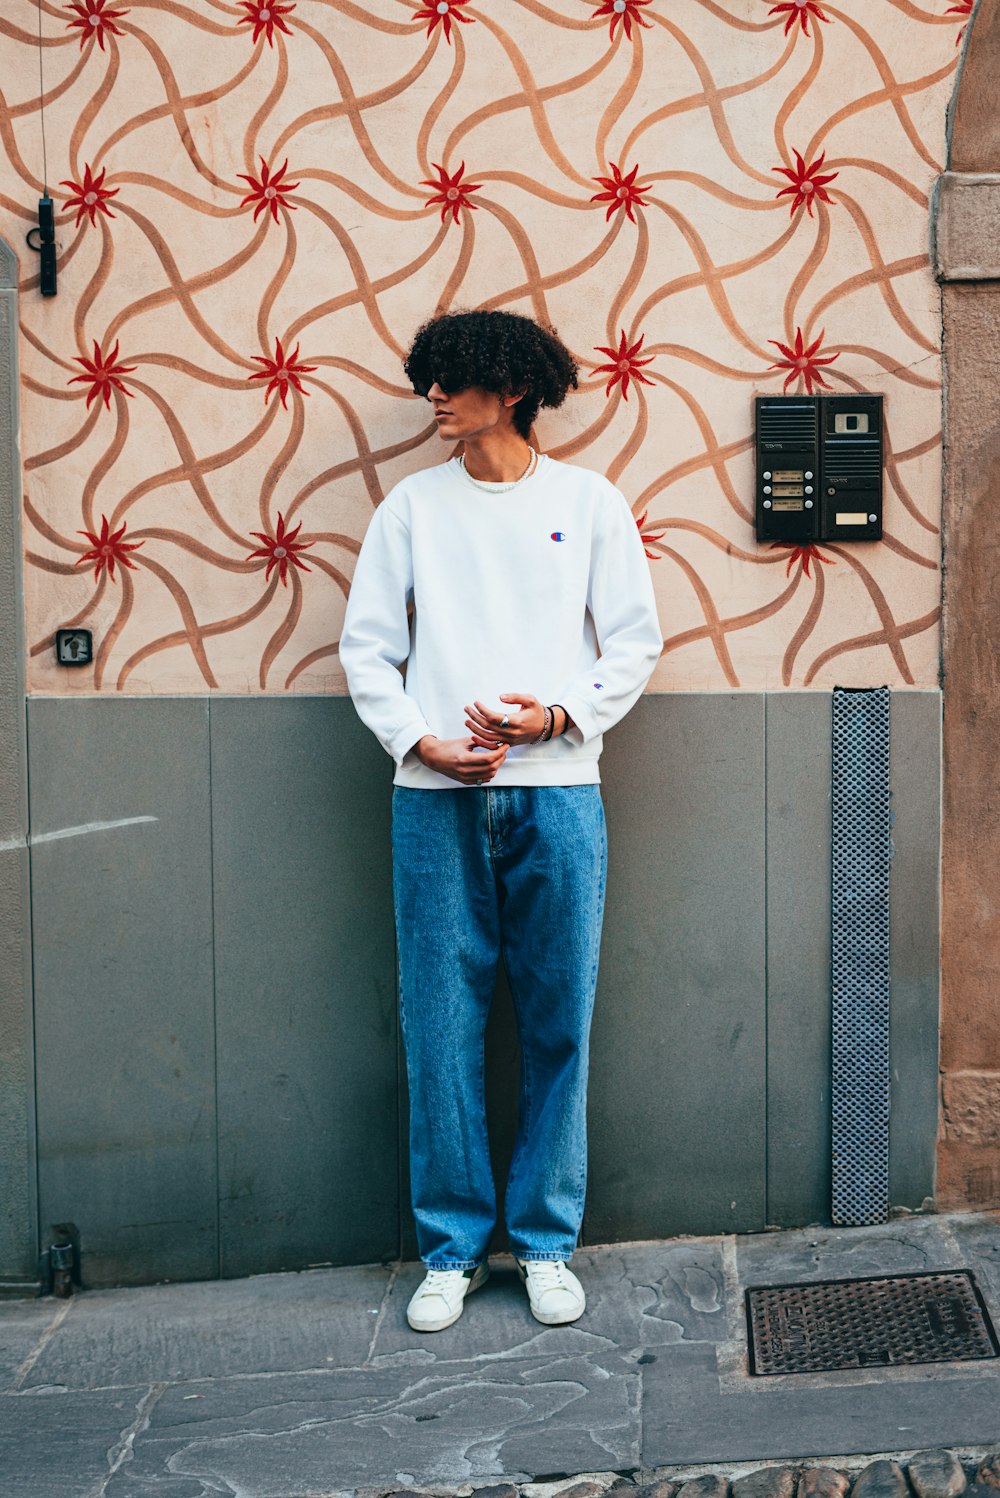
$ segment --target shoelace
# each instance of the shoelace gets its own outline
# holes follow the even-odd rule
[[[457,1273],[461,1275],[462,1271],[428,1269],[424,1288],[427,1293],[434,1293],[444,1289],[447,1285],[457,1283],[451,1277]]]
[[[569,1289],[566,1277],[566,1267],[563,1261],[535,1261],[524,1267],[530,1268],[532,1282],[540,1294],[550,1289]]]

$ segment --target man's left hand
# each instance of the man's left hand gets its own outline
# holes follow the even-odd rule
[[[466,705],[466,725],[476,743],[486,748],[496,748],[499,744],[522,745],[537,740],[543,729],[545,721],[545,706],[537,697],[526,693],[502,694],[499,699],[502,703],[511,705],[507,712],[497,714],[477,699],[472,706]],[[502,720],[505,716],[508,720],[505,727]]]

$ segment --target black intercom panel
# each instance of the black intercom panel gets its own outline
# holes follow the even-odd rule
[[[820,398],[822,430],[821,443],[821,506],[820,539],[825,540],[876,540],[882,537],[883,443],[883,396],[838,394]]]
[[[799,544],[828,540],[878,540],[882,534],[883,396],[839,394],[819,396],[760,396],[755,401],[756,433],[756,536],[759,541],[783,541]]]
[[[817,397],[762,396],[756,398],[756,534],[759,541],[775,540],[807,543],[819,540],[819,410]]]

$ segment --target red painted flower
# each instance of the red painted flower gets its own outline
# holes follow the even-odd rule
[[[839,175],[837,171],[819,176],[825,157],[825,151],[808,166],[799,152],[795,151],[795,168],[775,167],[770,170],[788,176],[791,185],[779,191],[776,196],[792,195],[791,214],[804,202],[811,218],[813,201],[817,198],[827,203],[833,202],[825,190],[826,185]]]
[[[975,4],[975,0],[959,0],[959,3],[948,8],[945,14],[954,14],[968,18],[971,18],[972,13]],[[956,39],[956,46],[959,45],[967,29],[967,24],[962,27]]]
[[[642,18],[641,7],[649,4],[651,0],[603,0],[602,4],[592,14],[591,20],[610,16],[610,39],[614,40],[616,30],[619,25],[623,26],[626,38],[631,39],[631,29],[633,22],[647,28],[652,24]]]
[[[650,385],[654,382],[640,372],[641,368],[653,362],[653,355],[642,359],[637,357],[644,340],[643,334],[633,346],[628,345],[626,333],[622,330],[620,343],[617,349],[596,345],[597,351],[607,354],[612,362],[595,367],[594,373],[607,373],[611,375],[605,390],[606,398],[617,383],[621,382],[622,395],[627,400],[630,380]]]
[[[287,159],[272,176],[262,156],[261,159],[261,176],[259,180],[251,175],[237,174],[241,179],[247,181],[251,186],[251,191],[242,199],[240,207],[256,203],[253,216],[255,223],[261,212],[270,211],[275,222],[279,222],[278,213],[279,206],[294,210],[297,206],[288,202],[286,195],[299,187],[299,181],[287,182],[282,180],[288,166]]]
[[[805,347],[801,328],[796,328],[794,349],[776,340],[767,340],[778,348],[784,357],[770,366],[770,369],[788,369],[783,389],[787,392],[789,385],[802,377],[805,381],[807,394],[812,394],[814,384],[826,389],[830,388],[819,372],[819,367],[833,362],[839,355],[819,357],[818,352],[824,336],[822,329],[816,340]]]
[[[126,366],[117,362],[119,346],[118,340],[105,360],[95,339],[92,360],[82,356],[74,356],[74,361],[83,364],[86,373],[71,378],[68,383],[89,382],[90,386],[86,399],[86,408],[98,397],[103,397],[106,408],[110,409],[112,386],[131,398],[134,394],[122,384],[120,376],[134,371],[137,366]]]
[[[129,559],[128,554],[142,546],[144,542],[126,543],[121,539],[126,531],[125,523],[113,533],[109,534],[109,522],[103,514],[100,536],[84,530],[79,531],[91,544],[91,549],[82,555],[75,565],[94,562],[94,579],[99,577],[102,570],[106,568],[111,581],[114,582],[116,562],[135,571],[135,564]]]
[[[812,15],[819,21],[829,23],[830,18],[824,14],[817,0],[783,0],[783,3],[776,4],[769,11],[769,15],[788,13],[784,29],[786,37],[798,20],[803,35],[810,36],[809,19]]]
[[[71,0],[70,8],[76,12],[77,18],[67,23],[67,28],[81,28],[80,44],[82,49],[88,39],[95,36],[101,49],[104,50],[104,34],[124,35],[114,23],[128,14],[128,10],[117,10],[109,7],[109,0]]]
[[[121,189],[106,189],[102,185],[106,176],[107,168],[102,169],[96,177],[92,176],[90,165],[85,165],[83,183],[65,179],[59,184],[73,189],[73,195],[68,197],[64,206],[68,209],[78,208],[74,227],[78,227],[85,215],[89,215],[91,225],[94,225],[99,211],[111,218],[116,217],[107,205],[105,200],[117,194]]]
[[[817,547],[810,543],[803,545],[786,542],[776,542],[771,544],[771,549],[780,549],[791,548],[786,569],[786,577],[790,574],[792,566],[797,560],[801,562],[802,568],[806,576],[810,576],[810,565],[813,560],[829,565],[835,565],[835,559],[824,557]]]
[[[637,518],[636,523],[640,536],[643,542],[645,555],[652,560],[660,560],[660,553],[651,551],[645,543],[650,542],[657,542],[662,540],[665,532],[654,533],[645,529],[648,512],[648,508]]]
[[[283,516],[279,511],[277,529],[273,538],[261,532],[250,532],[263,543],[262,547],[252,552],[247,559],[267,559],[265,582],[269,581],[273,569],[277,567],[282,585],[287,587],[287,573],[289,564],[308,572],[313,570],[298,558],[297,553],[312,546],[315,542],[299,542],[295,539],[301,529],[301,522],[294,528],[286,532]]]
[[[452,23],[456,21],[462,23],[472,23],[476,18],[461,13],[468,0],[429,0],[429,3],[413,13],[412,20],[429,20],[426,35],[429,37],[437,26],[441,25],[446,42],[450,43]]]
[[[273,46],[273,33],[275,26],[285,34],[292,35],[283,18],[295,8],[294,3],[284,5],[272,0],[239,0],[239,4],[247,11],[246,15],[238,19],[238,24],[252,24],[253,28],[252,40],[255,44],[261,34],[265,34],[268,46]]]
[[[635,180],[638,173],[638,164],[624,177],[619,166],[611,162],[612,177],[596,177],[592,179],[605,188],[604,192],[592,196],[590,202],[608,202],[606,221],[619,209],[624,207],[628,217],[634,224],[633,206],[647,206],[641,194],[650,191],[650,185],[637,184]]]
[[[457,171],[451,177],[446,173],[443,167],[436,163],[431,163],[440,176],[438,181],[423,179],[420,185],[428,185],[439,190],[425,202],[425,207],[441,204],[441,222],[446,220],[447,212],[451,212],[455,223],[459,222],[459,210],[464,207],[474,210],[478,206],[468,201],[469,194],[480,189],[482,184],[461,181],[466,166],[464,160]]]
[[[309,366],[297,361],[299,349],[298,343],[286,359],[281,340],[276,338],[276,352],[273,360],[264,356],[252,356],[255,362],[260,362],[265,367],[260,371],[253,373],[249,378],[253,380],[265,379],[269,382],[265,391],[265,406],[271,393],[275,390],[279,391],[282,407],[287,409],[286,398],[289,384],[305,396],[309,394],[300,383],[299,375],[316,370],[316,366]]]

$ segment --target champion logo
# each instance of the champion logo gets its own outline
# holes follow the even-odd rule
[[[566,538],[566,534],[560,531],[554,531],[549,538],[555,542],[563,542]]]
[[[596,690],[604,690],[604,683],[600,682],[595,682],[593,685]]]

